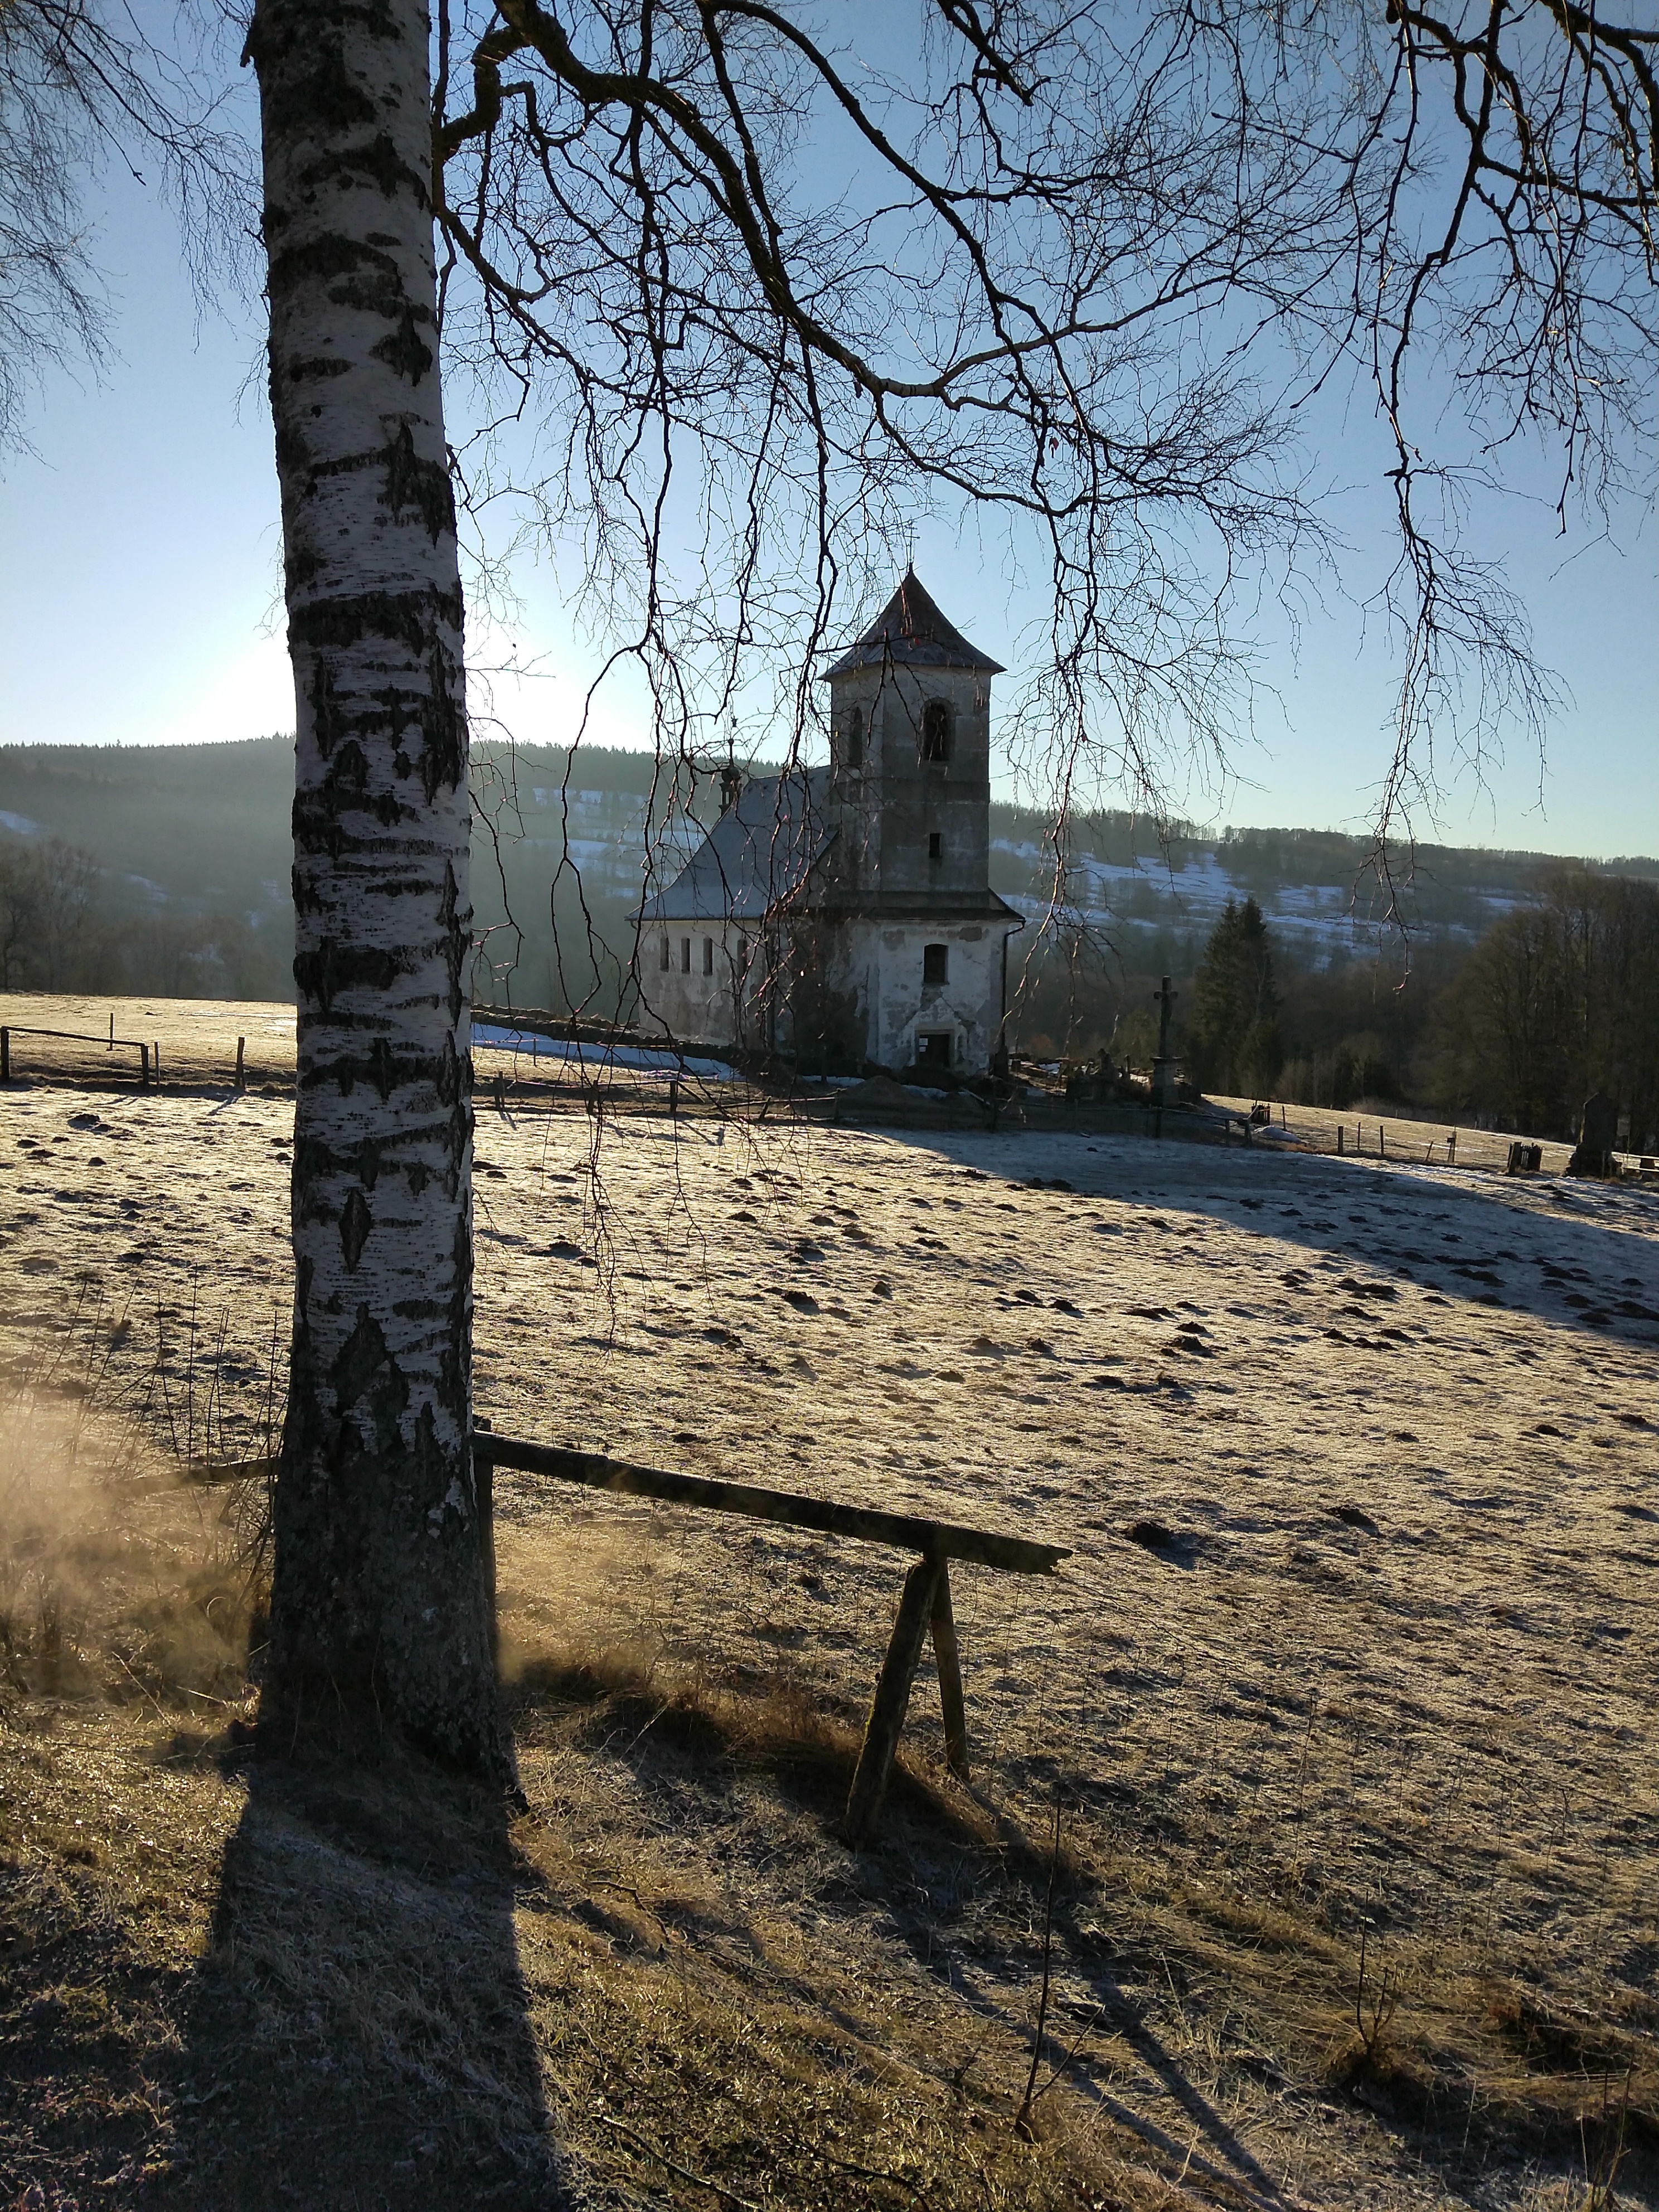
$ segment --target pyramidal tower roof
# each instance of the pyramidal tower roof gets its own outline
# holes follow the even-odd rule
[[[965,669],[998,674],[1004,665],[972,646],[945,617],[910,568],[904,576],[886,607],[860,638],[826,672],[830,678],[864,668],[890,665]]]

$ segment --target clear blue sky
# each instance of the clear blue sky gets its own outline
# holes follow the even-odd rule
[[[255,319],[198,320],[169,216],[137,186],[121,180],[109,195],[103,258],[112,272],[118,359],[104,380],[55,379],[30,422],[36,455],[11,462],[0,491],[0,741],[151,744],[247,738],[292,728],[292,695],[282,635],[276,493]],[[1452,841],[1597,855],[1659,852],[1659,601],[1652,518],[1624,517],[1624,548],[1557,536],[1543,500],[1480,517],[1532,611],[1539,649],[1573,695],[1550,732],[1547,767],[1518,739],[1481,791],[1468,778],[1452,783],[1437,823],[1418,825]],[[1271,690],[1231,789],[1190,789],[1188,811],[1213,823],[1361,828],[1386,757],[1389,666],[1351,603],[1305,608],[1298,655],[1264,617],[1264,672]],[[520,575],[524,618],[507,634],[476,634],[480,659],[538,659],[545,672],[532,682],[497,678],[490,689],[500,720],[524,740],[560,743],[572,733],[591,656],[568,622],[559,579],[544,568]],[[946,532],[922,528],[916,539],[916,568],[961,628],[1006,660],[1020,617],[997,571]],[[1375,494],[1350,493],[1340,516],[1354,544],[1351,591],[1363,596],[1385,544]],[[589,727],[597,743],[649,744],[643,702],[618,684]],[[1326,467],[1362,478],[1370,462],[1370,428],[1348,424]]]

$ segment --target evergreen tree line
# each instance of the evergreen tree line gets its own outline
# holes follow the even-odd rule
[[[1344,1108],[1364,1102],[1417,1104],[1449,1120],[1478,1121],[1538,1138],[1572,1138],[1584,1099],[1603,1091],[1629,1118],[1632,1141],[1650,1152],[1659,1133],[1659,883],[1567,867],[1549,872],[1534,900],[1506,915],[1462,958],[1438,945],[1403,976],[1358,963],[1303,972],[1277,957],[1270,929],[1255,898],[1227,903],[1190,981],[1183,1041],[1188,1073],[1205,1091]]]

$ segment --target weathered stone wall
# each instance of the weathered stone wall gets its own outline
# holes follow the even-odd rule
[[[855,671],[835,680],[831,708],[833,778],[830,806],[840,833],[828,865],[828,880],[837,895],[856,892],[864,898],[928,896],[948,901],[983,896],[988,878],[989,677],[975,672],[898,666]],[[948,757],[937,761],[923,757],[927,708],[934,702],[945,707],[949,727]],[[863,764],[851,765],[849,739],[854,714],[862,718]],[[929,848],[933,836],[939,840],[937,858]]]

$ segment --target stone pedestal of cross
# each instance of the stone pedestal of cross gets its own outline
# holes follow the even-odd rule
[[[1152,1101],[1157,1106],[1173,1105],[1176,1103],[1176,1064],[1170,1049],[1170,1035],[1172,1008],[1178,994],[1173,991],[1170,976],[1164,975],[1160,990],[1152,994],[1160,1009],[1158,1048],[1152,1071]]]

